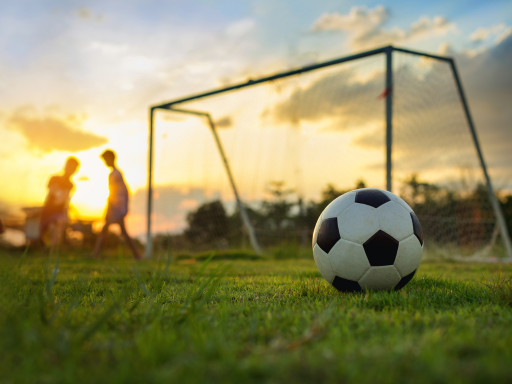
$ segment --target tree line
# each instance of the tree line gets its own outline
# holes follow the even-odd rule
[[[417,174],[413,174],[405,180],[399,194],[413,209],[419,218],[425,235],[429,240],[442,244],[452,243],[464,246],[478,246],[487,244],[492,238],[496,223],[485,185],[477,184],[472,188],[459,188],[444,186],[420,180]],[[268,198],[257,204],[246,204],[246,210],[261,245],[265,247],[288,243],[309,246],[314,228],[319,215],[331,201],[350,190],[337,189],[332,183],[325,186],[318,201],[305,201],[297,197],[294,190],[286,187],[283,181],[273,181],[268,184],[267,190]],[[187,227],[183,233],[178,235],[156,235],[155,240],[156,247],[165,247],[169,240],[175,248],[198,250],[217,248],[237,248],[249,245],[238,210],[229,213],[219,199],[201,205],[187,215]],[[500,199],[510,232],[512,229],[512,193]],[[364,180],[358,180],[355,189],[367,187]]]

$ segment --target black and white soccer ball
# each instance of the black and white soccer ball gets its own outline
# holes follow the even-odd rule
[[[363,290],[398,290],[404,287],[413,277],[420,263],[423,251],[423,233],[418,219],[408,204],[393,193],[379,189],[365,188],[346,193],[332,201],[324,210],[317,221],[313,236],[313,251],[316,264],[323,277],[339,291],[348,292],[355,292]]]

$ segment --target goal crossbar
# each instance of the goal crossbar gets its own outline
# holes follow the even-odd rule
[[[448,62],[452,62],[454,58],[435,55],[418,51],[414,51],[390,46],[386,46],[381,48],[376,49],[319,63],[310,65],[284,72],[281,72],[273,75],[262,77],[258,79],[250,79],[245,82],[197,94],[155,105],[150,107],[152,110],[161,109],[170,109],[173,105],[223,93],[263,83],[288,77],[305,73],[319,69],[331,66],[388,52],[395,51],[417,55],[435,59]]]
[[[226,170],[229,177],[242,214],[243,205],[238,197],[235,184],[225,158],[220,140],[215,133],[215,128],[212,124],[212,120],[208,112],[196,112],[175,108],[173,106],[186,102],[245,88],[255,85],[306,73],[316,70],[380,54],[386,55],[386,159],[386,187],[391,192],[392,163],[391,159],[392,149],[392,108],[393,92],[392,69],[392,55],[393,51],[429,58],[449,63],[460,100],[462,104],[465,116],[484,176],[490,201],[498,222],[502,239],[509,259],[512,259],[512,247],[505,219],[498,200],[495,194],[479,142],[475,126],[470,111],[454,59],[450,57],[436,55],[428,53],[395,47],[391,45],[315,64],[255,79],[250,79],[245,82],[185,97],[159,104],[150,106],[149,111],[148,178],[147,217],[146,258],[150,258],[152,254],[151,220],[153,201],[153,158],[155,111],[164,110],[185,113],[190,113],[206,117],[214,134],[220,153],[226,165]],[[251,230],[247,228],[250,234],[254,235]],[[257,245],[257,239],[252,243]],[[255,250],[259,251],[258,245]]]

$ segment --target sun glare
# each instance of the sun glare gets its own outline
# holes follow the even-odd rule
[[[79,219],[96,219],[102,216],[106,205],[109,192],[108,189],[108,175],[109,171],[99,159],[89,159],[95,161],[87,161],[88,159],[84,158],[79,172],[75,177],[76,191],[72,199],[72,209],[70,213],[72,217]]]

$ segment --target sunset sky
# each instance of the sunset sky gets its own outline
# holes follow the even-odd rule
[[[77,189],[72,201],[75,217],[100,218],[108,194],[107,181],[108,170],[98,158],[102,151],[110,147],[117,152],[119,165],[132,192],[130,228],[135,234],[143,233],[147,174],[147,110],[150,105],[280,71],[389,44],[453,56],[457,61],[491,173],[499,189],[512,189],[512,75],[512,1],[444,1],[414,2],[398,1],[357,3],[350,1],[263,0],[259,1],[25,1],[0,2],[0,213],[42,204],[49,175],[60,171],[68,155],[76,156],[83,164],[74,179]],[[317,132],[315,126],[320,120],[303,105],[293,105],[301,111],[302,126],[273,134],[272,158],[277,164],[284,158],[302,166],[283,166],[274,174],[259,174],[261,168],[276,169],[270,164],[252,167],[259,153],[236,149],[242,146],[241,135],[228,127],[245,121],[243,142],[265,141],[264,133],[257,133],[263,125],[284,124],[298,89],[314,89],[325,77],[312,75],[271,93],[268,88],[259,88],[243,95],[217,102],[217,120],[225,117],[226,129],[222,133],[227,152],[238,159],[233,165],[246,200],[258,200],[261,192],[254,184],[293,174],[301,193],[310,198],[329,181],[341,186],[352,186],[363,171],[357,169],[342,180],[331,179],[326,175],[308,179],[308,166],[322,168],[321,156],[305,165],[303,155],[332,142],[327,124]],[[215,195],[226,193],[225,181],[215,190],[215,178],[220,164],[211,165],[208,156],[216,151],[210,136],[200,136],[203,127],[196,118],[159,114],[157,120],[156,180],[161,186],[158,198],[160,230],[176,229],[183,225],[183,213]],[[375,100],[381,91],[381,84],[372,80],[379,72],[379,62],[373,60],[367,67],[351,70],[351,78]],[[367,155],[358,154],[370,165],[382,160],[382,152],[370,152],[370,137],[362,131],[348,130],[338,138],[347,157],[353,142],[366,143]],[[379,187],[383,181],[380,175],[366,168],[364,178]],[[297,150],[293,144],[298,136],[310,138]],[[355,124],[358,115],[333,124]],[[371,122],[365,128],[370,134],[380,128]],[[253,112],[242,108],[249,103],[255,103]],[[419,123],[417,132],[426,132]],[[186,152],[187,144],[196,148]]]

